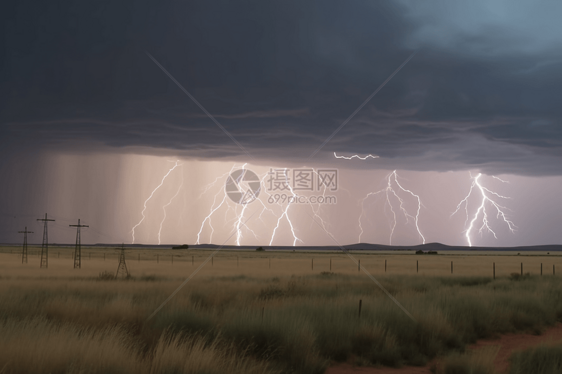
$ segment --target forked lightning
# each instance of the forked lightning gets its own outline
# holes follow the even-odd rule
[[[502,219],[512,233],[514,232],[516,227],[511,220],[510,221],[504,211],[508,208],[500,205],[489,196],[491,195],[503,199],[510,199],[509,197],[503,196],[483,186],[480,181],[482,174],[480,173],[475,177],[470,176],[473,180],[468,193],[464,199],[458,204],[456,210],[450,215],[452,216],[458,212],[464,203],[466,215],[465,225],[471,220],[465,233],[466,241],[471,248],[472,246],[471,234],[478,219],[481,215],[481,220],[482,224],[478,231],[481,235],[484,230],[490,231],[497,240],[497,235],[490,226],[486,209],[487,203],[496,209],[496,219]],[[471,219],[469,218],[468,203],[476,185],[481,197],[479,206]],[[493,176],[493,178],[499,180],[504,183],[508,183],[508,182],[497,177]]]
[[[410,218],[414,221],[416,230],[422,241],[422,244],[425,244],[425,239],[419,227],[419,216],[422,205],[420,196],[405,188],[398,182],[398,175],[396,170],[395,170],[387,176],[387,187],[378,191],[368,193],[361,201],[361,213],[359,217],[358,223],[360,231],[359,238],[359,242],[361,242],[361,238],[364,232],[361,222],[361,218],[365,215],[364,203],[369,197],[384,193],[386,199],[385,204],[389,207],[393,217],[391,223],[391,230],[389,240],[390,245],[392,245],[392,240],[397,223],[396,212],[393,207],[392,196],[398,201],[399,205],[398,207],[405,217],[407,222]],[[416,198],[417,202],[417,207],[415,215],[410,214],[404,207],[404,199],[398,194],[399,190]],[[398,187],[398,191],[393,187],[393,183]]]

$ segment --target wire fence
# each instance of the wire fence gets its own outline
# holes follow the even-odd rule
[[[345,255],[336,253],[320,253],[316,254],[295,252],[280,253],[276,252],[234,252],[223,251],[220,255],[214,256],[206,266],[215,269],[217,273],[237,271],[250,273],[254,270],[262,272],[271,271],[272,274],[280,272],[309,273],[360,273],[363,266],[374,274],[389,274],[472,276],[485,276],[498,277],[515,274],[546,275],[556,275],[556,268],[562,269],[562,254],[504,254],[500,255],[488,254],[457,255],[451,254],[418,256],[411,254],[366,254],[358,252],[353,254],[358,260],[357,264],[352,263]],[[202,263],[209,255],[208,251],[198,250],[176,252],[171,250],[126,249],[125,259],[131,266],[146,264],[181,267],[194,267]],[[99,248],[101,249],[81,248],[82,268],[88,268],[88,263],[111,262],[118,262],[119,249]],[[69,267],[73,266],[75,250],[72,246],[66,247],[49,247],[49,262],[61,265],[67,262]],[[28,263],[20,266],[33,266],[34,262],[40,263],[41,247],[31,246],[27,250]],[[22,248],[0,248],[0,254],[10,255],[11,261],[22,257]]]

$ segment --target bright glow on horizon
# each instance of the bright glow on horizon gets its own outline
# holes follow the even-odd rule
[[[63,225],[75,223],[78,217],[91,225],[84,233],[84,243],[114,243],[131,242],[134,227],[134,244],[216,244],[262,246],[269,245],[333,245],[326,230],[342,244],[356,244],[361,232],[360,242],[386,244],[408,246],[437,241],[447,245],[510,246],[558,243],[556,225],[561,219],[562,202],[557,197],[557,188],[562,182],[562,177],[536,178],[500,175],[496,179],[473,171],[470,185],[466,183],[466,172],[427,172],[350,169],[340,167],[352,162],[338,160],[340,183],[336,192],[320,187],[315,196],[338,197],[334,204],[290,203],[268,199],[276,192],[270,188],[269,170],[282,167],[247,164],[244,168],[253,171],[263,183],[258,200],[241,207],[225,195],[225,182],[231,170],[240,169],[243,163],[179,159],[170,164],[167,157],[132,155],[60,155],[50,161],[49,180],[26,181],[30,201],[22,212],[13,211],[9,205],[2,218],[7,225],[29,226],[28,217],[35,217],[38,211],[47,212],[60,222],[50,232],[53,242],[64,243],[75,240]],[[287,196],[310,196],[311,192],[285,189]],[[373,199],[373,193],[380,190],[381,200]],[[313,217],[325,230],[313,223]],[[286,168],[303,168],[288,164]],[[293,170],[286,177],[294,178]],[[360,201],[370,193],[368,200]]]

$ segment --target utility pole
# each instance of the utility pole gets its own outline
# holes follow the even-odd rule
[[[87,225],[81,225],[80,223],[80,219],[78,219],[78,224],[76,225],[69,225],[69,227],[77,227],[76,243],[74,257],[74,268],[81,268],[81,228],[84,227],[90,227]]]
[[[122,244],[121,251],[119,255],[119,262],[117,271],[116,276],[116,278],[118,278],[120,274],[124,277],[129,277],[129,273],[126,264],[125,259],[125,255],[124,244]]]
[[[47,218],[47,214],[46,212],[45,217],[46,218],[38,219],[36,220],[39,221],[43,221],[44,223],[44,229],[42,245],[41,252],[41,259],[40,268],[44,268],[42,267],[48,268],[48,222],[52,221],[54,222],[55,220]]]
[[[27,253],[27,247],[28,249],[27,240],[27,234],[30,233],[34,233],[31,231],[27,231],[27,227],[26,226],[24,231],[18,231],[18,233],[22,233],[24,234],[24,238],[22,252],[22,264],[28,262]]]

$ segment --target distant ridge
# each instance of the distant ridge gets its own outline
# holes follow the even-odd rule
[[[562,245],[548,245],[530,246],[508,247],[480,247],[450,246],[439,243],[428,243],[420,245],[410,246],[395,246],[366,243],[358,243],[342,246],[344,249],[356,251],[364,250],[369,251],[389,251],[412,250],[435,251],[453,251],[457,250],[462,251],[517,251],[521,252],[544,251],[562,251]],[[336,246],[261,246],[266,250],[299,250],[303,251],[324,250],[329,250],[338,251],[342,249]],[[222,246],[223,250],[244,250],[257,248],[258,246],[226,246]],[[220,247],[219,245],[211,244],[202,244],[200,245],[190,245],[189,249],[202,249],[206,248],[211,249]]]
[[[450,246],[436,242],[410,246],[394,246],[378,244],[364,243],[360,243],[345,245],[342,247],[348,250],[359,251],[363,250],[370,251],[410,251],[414,250],[433,251],[491,251],[542,252],[551,252],[562,251],[562,245],[547,245],[527,246],[505,247],[480,247]],[[266,250],[286,250],[313,251],[317,250],[334,251],[340,251],[341,247],[335,246],[269,246],[261,245]],[[125,244],[125,248],[156,248],[169,249],[179,244],[163,244],[159,245],[141,244]],[[254,250],[260,245],[246,245],[240,246],[226,245],[221,247],[224,250]],[[212,244],[189,244],[189,249],[215,249],[220,247],[220,245]],[[95,243],[97,244],[81,245],[92,247],[121,247],[122,243]],[[51,245],[64,247],[67,246],[71,247],[76,244],[66,244],[54,243]],[[22,246],[16,242],[15,244],[0,244],[0,246]]]

